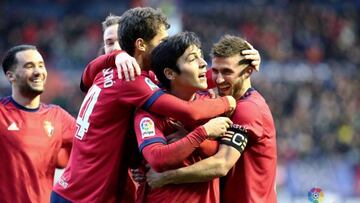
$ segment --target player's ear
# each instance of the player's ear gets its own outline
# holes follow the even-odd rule
[[[146,50],[146,44],[144,40],[145,39],[139,38],[135,41],[135,49],[139,50],[143,52]]]
[[[165,68],[164,70],[164,74],[167,79],[170,80],[174,80],[176,75],[176,72],[169,68]]]
[[[247,78],[249,78],[251,75],[254,69],[254,67],[250,66],[246,69],[245,76]]]
[[[11,71],[10,70],[6,71],[6,75],[5,73],[7,79],[10,81],[11,84],[15,79],[15,75],[14,71]]]
[[[240,76],[244,77],[246,79],[250,77],[254,69],[255,68],[249,65],[248,67],[241,71]]]

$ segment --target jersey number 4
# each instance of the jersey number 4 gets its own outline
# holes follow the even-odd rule
[[[91,114],[98,99],[98,97],[102,89],[95,85],[93,85],[89,90],[82,103],[76,122],[77,129],[76,132],[75,137],[81,140],[82,140],[90,125],[89,120],[89,118]]]

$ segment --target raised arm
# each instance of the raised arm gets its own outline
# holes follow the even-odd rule
[[[138,64],[135,59],[122,50],[117,50],[108,54],[99,56],[88,64],[84,70],[81,77],[80,86],[81,91],[86,92],[91,86],[95,78],[95,76],[105,68],[112,67],[116,66],[118,70],[118,75],[119,79],[122,79],[124,73],[124,78],[128,81],[129,79],[134,80],[136,75],[140,75],[141,70]]]

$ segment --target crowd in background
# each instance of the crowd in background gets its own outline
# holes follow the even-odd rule
[[[354,169],[358,180],[354,187],[354,193],[360,194],[360,77],[360,2],[355,0],[309,1],[276,0],[270,1],[259,0],[213,1],[185,0],[176,2],[176,11],[181,19],[182,29],[196,32],[201,37],[205,58],[209,61],[209,53],[212,45],[225,33],[242,35],[259,50],[262,58],[262,64],[260,72],[256,74],[252,85],[263,94],[270,106],[276,123],[279,165],[283,165],[299,160],[312,160],[338,156]],[[0,53],[13,46],[22,43],[34,44],[40,49],[49,72],[47,90],[43,98],[47,101],[59,104],[75,116],[83,96],[79,88],[79,81],[82,70],[89,61],[96,57],[99,49],[102,45],[102,37],[101,22],[109,12],[120,14],[131,5],[131,2],[118,1],[88,1],[79,5],[79,1],[61,0],[54,2],[41,0],[26,2],[16,0],[0,2]],[[0,79],[0,96],[5,96],[11,92],[5,79]]]

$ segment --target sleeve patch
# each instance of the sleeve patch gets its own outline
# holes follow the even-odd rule
[[[159,87],[155,84],[152,82],[150,78],[145,77],[145,82],[149,87],[152,91],[159,89]]]
[[[140,125],[141,134],[143,139],[146,138],[155,136],[155,127],[154,123],[152,119],[148,117],[143,117],[145,118],[142,118],[139,125]]]

